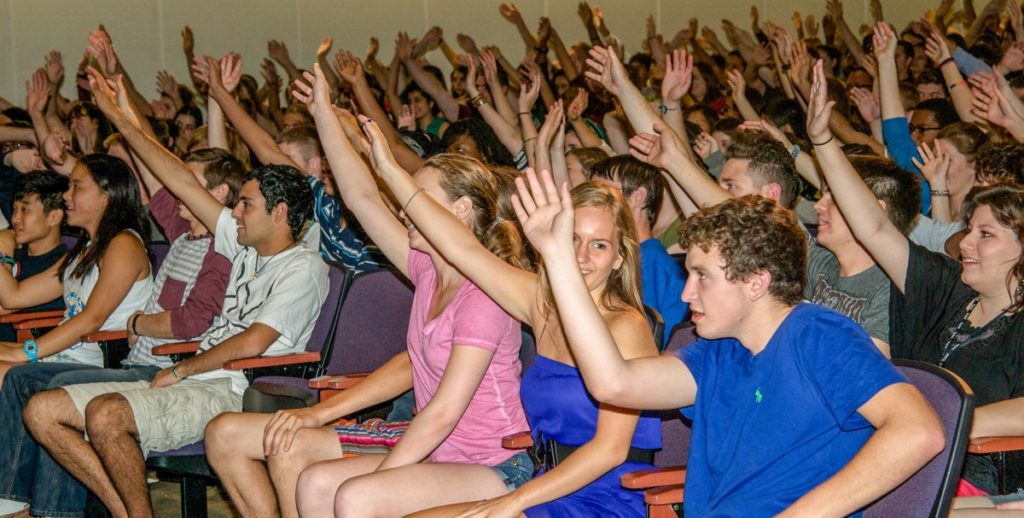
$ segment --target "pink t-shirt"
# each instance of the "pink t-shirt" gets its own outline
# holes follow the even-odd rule
[[[501,437],[530,429],[519,396],[521,369],[519,354],[521,343],[520,325],[475,285],[468,280],[463,283],[441,314],[431,321],[427,320],[436,285],[436,272],[429,255],[410,249],[408,263],[410,278],[416,287],[409,322],[408,347],[413,369],[413,385],[417,408],[424,409],[436,392],[455,344],[486,349],[494,352],[491,362],[464,414],[448,438],[435,449],[429,459],[434,462],[470,463],[491,466],[499,464],[518,452],[501,448]]]

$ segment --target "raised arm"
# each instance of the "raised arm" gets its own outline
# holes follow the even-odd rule
[[[720,186],[682,151],[688,144],[662,124],[656,124],[654,128],[656,134],[639,133],[630,139],[631,153],[635,158],[668,172],[673,180],[680,185],[692,201],[702,208],[715,205],[730,198],[730,194]]]
[[[363,128],[370,140],[376,170],[398,200],[403,200],[405,213],[436,250],[469,279],[477,285],[513,317],[524,322],[530,322],[533,308],[538,299],[539,281],[537,275],[512,266],[498,258],[484,247],[469,228],[428,195],[418,194],[422,189],[409,174],[395,163],[375,123],[363,118]]]
[[[408,230],[387,207],[367,166],[345,136],[340,123],[331,108],[327,81],[318,65],[314,65],[314,74],[306,76],[306,82],[295,82],[293,92],[299,100],[305,102],[315,121],[319,136],[340,194],[346,206],[356,217],[372,240],[385,254],[393,265],[408,277],[408,261],[409,245]],[[397,200],[403,203],[408,199],[394,192]],[[306,86],[309,82],[313,87]]]
[[[218,219],[224,207],[197,181],[190,168],[173,154],[134,125],[117,105],[117,95],[97,71],[90,68],[88,71],[91,90],[97,105],[108,119],[126,139],[133,150],[160,181],[167,188],[212,232],[216,231]]]
[[[909,241],[890,221],[881,205],[850,163],[828,128],[828,118],[834,102],[827,100],[826,83],[822,62],[818,61],[814,68],[814,80],[809,106],[807,128],[809,137],[812,142],[826,182],[855,237],[864,246],[901,292],[904,291],[909,257]]]
[[[434,100],[446,118],[453,122],[459,120],[459,105],[442,83],[432,74],[425,71],[415,58],[412,51],[413,43],[406,33],[399,33],[396,43],[396,52],[400,61],[414,81]]]
[[[532,171],[527,173],[527,183],[522,178],[516,179],[519,195],[512,198],[517,215],[528,238],[542,256],[565,334],[589,393],[600,402],[625,408],[644,409],[675,409],[693,404],[696,393],[696,382],[683,363],[672,357],[635,357],[627,360],[616,344],[619,337],[613,335],[594,303],[579,269],[574,247],[574,211],[568,185],[563,183],[560,189],[556,188],[549,174],[543,172],[540,179]],[[649,335],[649,331],[634,328],[626,332],[620,341],[642,340],[641,332]],[[613,320],[613,329],[622,329],[625,325]],[[615,319],[629,318],[622,314]]]
[[[972,123],[977,123],[978,121],[971,111],[971,104],[972,98],[971,93],[964,79],[951,55],[950,49],[945,38],[934,25],[928,23],[929,33],[926,43],[926,53],[935,66],[939,68],[947,85],[951,99],[958,115],[963,122]]]
[[[506,149],[514,156],[523,148],[522,138],[517,129],[510,124],[506,118],[487,102],[483,102],[477,108],[485,122],[489,125]],[[477,58],[467,54],[468,72],[466,78],[466,91],[473,99],[481,95],[475,83],[478,71]],[[504,96],[499,87],[496,91],[494,87],[499,86],[496,79],[492,84],[489,80],[492,101]],[[493,57],[489,64],[484,59],[481,53],[481,60],[485,68],[494,65]]]
[[[949,222],[953,220],[951,213],[949,188],[947,178],[950,165],[951,157],[941,142],[937,138],[933,143],[934,149],[930,149],[926,143],[917,147],[921,160],[913,159],[914,163],[928,182],[931,189],[931,216],[932,220]]]
[[[678,49],[665,56],[665,76],[662,81],[661,90],[662,99],[661,112],[665,123],[678,135],[686,135],[683,113],[683,99],[687,94],[692,83],[693,58],[684,50]]]
[[[878,67],[878,80],[880,84],[880,99],[882,120],[900,117],[906,117],[906,113],[899,90],[899,82],[897,69],[895,61],[896,37],[891,28],[883,22],[876,25],[874,29],[874,51]]]
[[[827,0],[827,9],[831,17],[839,32],[840,39],[847,50],[853,57],[855,62],[862,63],[865,55],[861,47],[859,38],[855,35],[846,22],[844,18],[843,5],[840,0]]]
[[[219,60],[219,63],[212,63],[204,59],[198,60],[194,65],[197,77],[205,83],[210,83],[210,68],[216,66],[220,67],[221,82],[228,93],[232,94],[240,81],[241,75],[241,60],[235,53],[229,53]],[[211,98],[208,104],[208,136],[209,146],[230,151],[227,134],[227,128],[224,113],[219,103]]]

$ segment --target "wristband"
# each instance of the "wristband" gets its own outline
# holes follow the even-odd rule
[[[799,155],[801,151],[800,145],[796,144],[792,146],[791,152],[791,156],[794,161]]]
[[[134,314],[133,314],[129,322],[129,327],[131,331],[131,333],[137,336],[138,336],[138,333],[136,327],[136,322],[139,315],[140,314],[136,313]]]
[[[945,197],[949,197],[950,195],[950,191],[946,190],[931,190],[931,194],[932,196]]]
[[[952,62],[955,63],[955,59],[951,57],[947,57],[940,62],[937,68],[940,69],[946,65]]]
[[[830,135],[828,139],[826,141],[818,143],[812,141],[811,144],[814,146],[822,146],[827,144],[831,142],[834,138],[835,137]]]
[[[663,116],[664,115],[668,113],[666,112],[680,110],[681,108],[681,104],[673,108],[667,106],[663,103],[659,105],[659,110]]]
[[[179,382],[184,380],[187,376],[185,377],[180,376],[176,371],[177,364],[176,364],[172,366],[172,367],[171,373]]]
[[[35,339],[29,339],[23,343],[23,349],[28,359],[28,363],[38,363],[38,345]]]

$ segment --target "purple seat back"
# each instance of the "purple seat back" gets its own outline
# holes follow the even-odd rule
[[[61,234],[61,241],[62,243],[68,251],[71,251],[77,243],[79,239],[78,234]]]
[[[205,446],[203,441],[198,441],[200,442],[190,444],[177,449],[171,450],[164,452],[150,452],[149,457],[174,457],[197,456],[205,456]]]
[[[309,352],[316,352],[323,351],[325,347],[332,339],[336,328],[338,313],[348,278],[347,271],[342,265],[326,260],[328,267],[328,278],[329,284],[328,293],[305,350]],[[321,359],[321,365],[325,365],[325,360]]]
[[[688,322],[684,322],[679,324],[674,328],[664,349],[664,353],[672,353],[693,342],[699,337],[696,333],[696,327]]]
[[[167,255],[170,248],[170,244],[166,242],[152,242],[147,244],[147,249],[151,262],[152,268],[152,272],[155,277]]]
[[[974,405],[974,397],[969,387],[958,377],[942,368],[921,362],[898,360],[894,364],[924,396],[935,410],[943,426],[946,442],[944,450],[904,483],[864,510],[864,517],[946,517],[955,492],[966,452]]]
[[[691,427],[692,423],[681,415],[677,410],[661,411],[662,428],[662,449],[655,453],[654,464],[659,467],[666,467],[686,465],[690,446]]]
[[[381,270],[356,276],[352,281],[342,304],[325,374],[333,375],[372,371],[406,348],[408,325],[413,296],[412,288],[395,271]]]

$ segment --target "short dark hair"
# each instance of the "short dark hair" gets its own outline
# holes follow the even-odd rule
[[[64,208],[63,194],[69,189],[69,181],[67,177],[52,171],[36,171],[20,175],[14,180],[13,197],[15,201],[23,201],[27,196],[36,195],[46,211],[60,210]]]
[[[945,81],[942,74],[938,69],[932,68],[928,68],[920,72],[915,79],[915,85],[932,84],[936,84],[945,86]]]
[[[767,271],[772,276],[768,291],[776,300],[788,305],[797,305],[803,298],[807,266],[807,239],[793,212],[782,207],[774,201],[760,196],[750,195],[727,200],[701,210],[684,222],[680,230],[680,246],[685,250],[694,245],[706,252],[716,245],[724,262],[725,277],[731,281],[744,281],[759,271]]]
[[[930,111],[935,117],[938,125],[943,127],[961,121],[951,101],[943,98],[941,99],[930,99],[919,102],[914,107],[914,111]]]
[[[172,120],[176,120],[178,116],[183,115],[192,116],[195,121],[196,128],[204,124],[203,114],[200,109],[193,105],[184,105],[176,112]],[[176,129],[171,130],[176,132]]]
[[[617,155],[597,162],[592,166],[590,178],[601,178],[611,181],[616,181],[620,184],[623,196],[628,199],[637,189],[643,187],[647,192],[643,207],[649,223],[653,222],[661,205],[665,185],[659,169],[644,163],[628,155]]]
[[[218,148],[207,148],[193,151],[184,157],[184,161],[198,163],[204,165],[203,175],[207,182],[207,187],[211,189],[223,184],[228,186],[229,190],[225,205],[232,208],[237,204],[238,196],[246,172],[244,166],[236,157],[226,150]]]
[[[850,162],[877,199],[884,201],[886,215],[895,227],[904,235],[908,235],[919,212],[920,207],[921,185],[916,175],[899,167],[893,160],[879,157],[865,156],[850,157]]]
[[[733,132],[733,141],[726,154],[726,159],[749,159],[748,174],[755,186],[759,188],[770,183],[778,183],[781,188],[779,203],[786,208],[791,207],[795,201],[799,191],[799,181],[792,156],[784,146],[765,132],[745,130]]]
[[[267,165],[250,171],[245,177],[244,181],[254,180],[258,182],[260,191],[266,200],[266,207],[268,214],[280,203],[285,203],[288,207],[288,221],[292,237],[297,240],[307,221],[313,216],[313,198],[312,191],[302,172],[295,167],[284,165]]]
[[[493,130],[485,121],[477,118],[466,118],[451,123],[441,139],[440,149],[444,152],[448,152],[454,143],[462,136],[468,136],[475,142],[478,149],[483,158],[484,162],[496,165],[514,166],[514,159],[506,147],[502,144]]]

